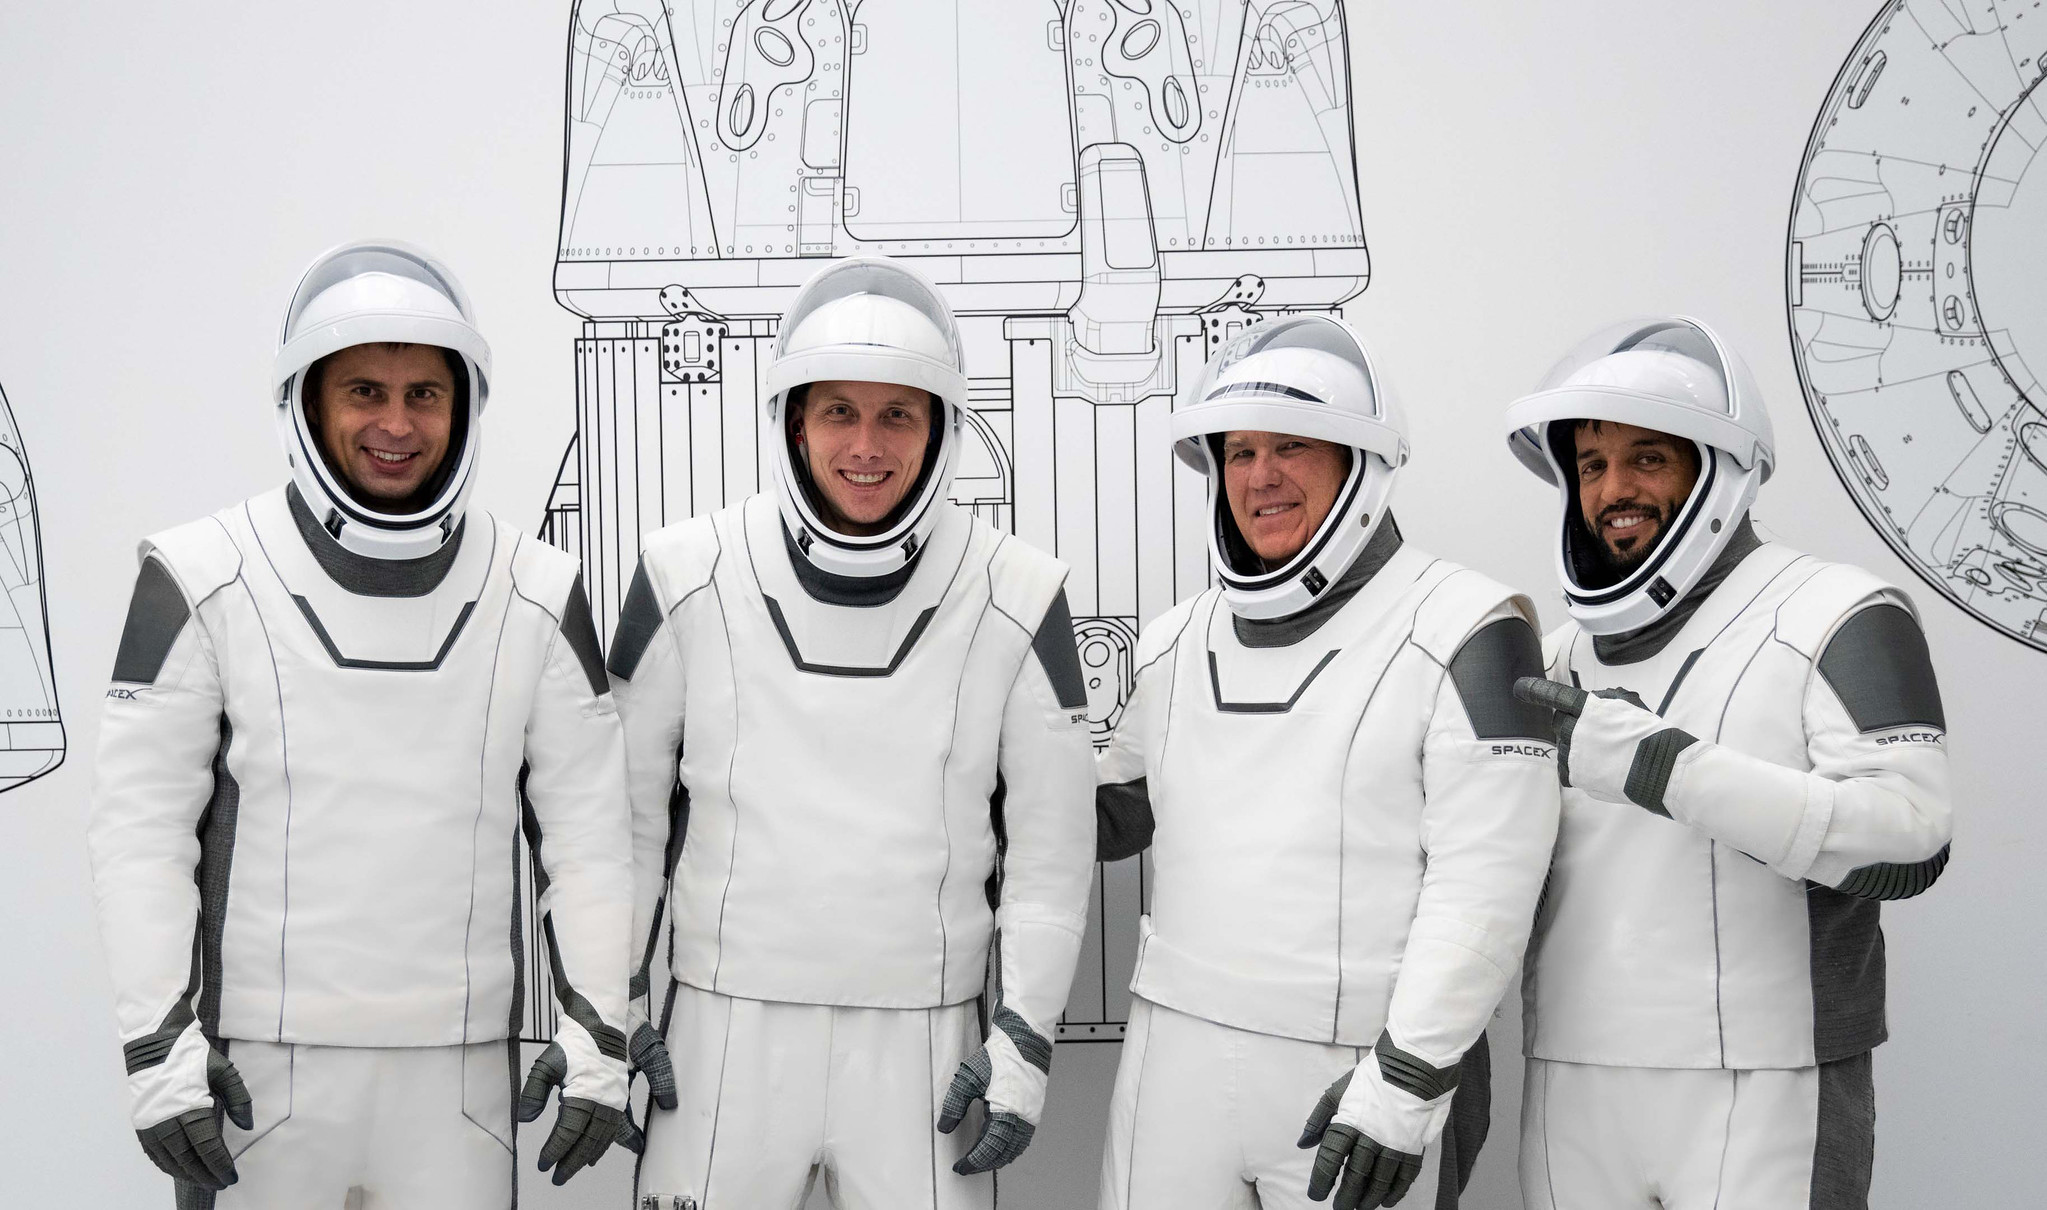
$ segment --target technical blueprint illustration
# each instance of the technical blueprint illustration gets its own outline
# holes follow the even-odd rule
[[[609,634],[647,532],[754,494],[765,484],[760,378],[781,311],[826,259],[867,252],[903,258],[937,283],[958,315],[967,349],[973,446],[952,487],[956,501],[1070,564],[1068,587],[1097,740],[1104,743],[1130,690],[1138,628],[1209,581],[1202,477],[1176,465],[1165,433],[1176,389],[1225,338],[1277,311],[1334,309],[1365,287],[1369,270],[1359,208],[1345,6],[1340,0],[700,0],[581,0],[572,17],[566,98],[569,116],[555,298],[586,321],[576,345],[578,425],[546,512],[548,538],[582,558],[600,630]],[[1120,1039],[1145,887],[1142,858],[1101,870],[1088,939],[1061,1038]]]
[[[1922,578],[1975,617],[2036,649],[2047,650],[2047,381],[2047,211],[2047,95],[2039,91],[2047,45],[2047,12],[2032,0],[1894,0],[1884,6],[1847,59],[1815,125],[1799,176],[1790,234],[1787,281],[1795,359],[1812,419],[1837,472],[1870,522]]]
[[[0,793],[57,769],[65,757],[66,743],[52,668],[42,570],[42,554],[34,484],[20,434],[4,393],[0,391],[0,588],[5,590],[0,604]]]

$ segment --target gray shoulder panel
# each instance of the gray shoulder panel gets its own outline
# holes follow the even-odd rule
[[[1552,711],[1519,700],[1512,691],[1518,677],[1544,677],[1540,637],[1524,619],[1505,617],[1486,626],[1467,638],[1450,662],[1449,671],[1477,739],[1526,738],[1555,742]]]
[[[150,556],[143,561],[133,593],[111,680],[134,684],[154,684],[170,651],[190,617],[190,609],[179,586],[159,559]]]
[[[1086,709],[1088,702],[1068,602],[1062,587],[1054,597],[1032,640],[1032,647],[1054,690],[1060,706],[1069,710]]]
[[[1817,665],[1861,732],[1867,733],[1912,723],[1945,730],[1944,713],[1924,634],[1909,612],[1894,604],[1878,604],[1861,610],[1837,631],[1821,654]]]
[[[644,558],[642,559],[629,586],[621,611],[606,667],[612,675],[629,682],[663,621],[658,600],[647,575]]]
[[[566,602],[560,624],[563,635],[578,659],[595,695],[600,697],[609,692],[609,684],[586,593],[580,572],[574,582]]]

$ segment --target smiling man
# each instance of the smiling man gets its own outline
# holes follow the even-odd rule
[[[429,478],[440,479],[447,468],[445,456],[458,423],[456,403],[462,371],[456,353],[437,346],[389,342],[351,346],[322,358],[307,371],[306,410],[328,467],[344,479],[356,500],[380,513],[405,513],[427,491]],[[466,430],[467,415],[459,417]]]
[[[1859,1210],[1867,1204],[1875,1134],[1871,1052],[1886,1036],[1880,901],[1918,895],[1942,873],[1950,831],[1944,717],[1925,639],[1906,595],[1868,573],[1759,540],[1747,510],[1775,464],[1772,426],[1749,370],[1710,327],[1676,317],[1623,323],[1589,337],[1508,412],[1509,447],[1562,498],[1553,552],[1571,620],[1548,638],[1548,677],[1523,680],[1517,692],[1557,712],[1563,819],[1524,980],[1526,1053],[1520,1178],[1530,1210],[1709,1210]]]
[[[366,241],[316,259],[291,299],[273,367],[273,409],[292,473],[288,484],[147,540],[103,715],[89,841],[137,1134],[148,1157],[177,1180],[179,1208],[373,1205],[400,1210],[500,1210],[513,1203],[522,913],[519,831],[535,856],[561,1022],[528,1082],[517,1113],[531,1121],[558,1084],[561,1108],[538,1161],[559,1183],[600,1156],[625,1121],[628,1051],[658,1071],[659,1040],[625,1035],[630,866],[621,735],[575,560],[469,508],[491,353],[451,272],[405,244]]]
[[[795,1207],[821,1173],[834,1204],[847,1210],[945,1210],[992,1205],[994,1170],[1025,1151],[1044,1108],[1053,1037],[1079,951],[1092,868],[1090,735],[1061,563],[982,524],[946,498],[962,440],[967,391],[958,328],[935,288],[904,265],[859,257],[824,268],[793,301],[765,376],[772,491],[651,535],[625,602],[608,662],[625,727],[634,826],[638,1011],[659,1014],[681,1079],[679,1110],[652,1113],[638,1188],[639,1206]]]
[[[1421,1172],[1424,1150],[1445,1136],[1439,1205],[1454,1205],[1484,1136],[1488,1062],[1483,1033],[1521,955],[1555,831],[1558,806],[1549,718],[1511,696],[1514,679],[1541,667],[1532,604],[1493,581],[1405,544],[1386,506],[1408,446],[1403,418],[1356,333],[1333,316],[1272,317],[1219,350],[1172,414],[1178,456],[1209,478],[1210,561],[1219,585],[1158,617],[1139,638],[1136,687],[1097,769],[1098,855],[1115,861],[1151,847],[1155,882],[1132,987],[1135,997],[1114,1095],[1099,1198],[1104,1210],[1301,1207],[1332,1196],[1338,1210],[1398,1203]]]
[[[1616,421],[1581,419],[1571,425],[1580,515],[1587,532],[1597,538],[1587,552],[1603,565],[1603,575],[1617,582],[1646,560],[1691,494],[1701,466],[1697,445],[1671,435]]]

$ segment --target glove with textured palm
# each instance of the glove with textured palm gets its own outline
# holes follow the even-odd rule
[[[962,1122],[972,1101],[984,1098],[988,1108],[980,1135],[969,1152],[954,1165],[955,1173],[969,1175],[1002,1167],[1019,1157],[1029,1147],[1045,1100],[1052,1046],[1051,1041],[1032,1029],[1022,1016],[998,1002],[993,1028],[984,1044],[960,1067],[946,1095],[937,1124],[938,1131],[949,1134]]]
[[[1332,1084],[1310,1114],[1297,1145],[1303,1149],[1319,1147],[1307,1192],[1311,1200],[1323,1201],[1335,1193],[1335,1210],[1371,1210],[1400,1203],[1420,1172],[1426,1147],[1440,1134],[1448,1118],[1459,1071],[1457,1061],[1440,1068],[1394,1045],[1388,1032],[1382,1034],[1373,1054]]]
[[[1513,690],[1517,699],[1555,710],[1561,783],[1610,802],[1631,802],[1658,815],[1671,816],[1664,795],[1680,755],[1699,740],[1683,730],[1669,726],[1631,690],[1609,689],[1593,692],[1536,676],[1517,679]]]
[[[220,1190],[239,1179],[219,1126],[223,1114],[244,1130],[253,1128],[252,1101],[241,1076],[227,1057],[211,1047],[188,1012],[176,1012],[166,1027],[126,1044],[124,1052],[134,1107],[133,1119],[140,1144],[153,1163],[173,1178],[209,1190]]]
[[[612,1142],[618,1139],[630,1125],[625,1109],[569,1094],[574,1082],[568,1055],[559,1041],[551,1042],[531,1067],[520,1096],[517,1116],[521,1122],[534,1122],[544,1110],[551,1090],[561,1088],[560,1104],[555,1124],[539,1155],[538,1167],[543,1173],[553,1169],[551,1183],[561,1186],[583,1168],[595,1164]]]

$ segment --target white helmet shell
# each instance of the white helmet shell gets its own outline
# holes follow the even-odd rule
[[[820,570],[841,576],[874,577],[902,569],[923,545],[938,518],[937,505],[947,497],[958,453],[967,388],[962,345],[955,318],[934,285],[909,267],[885,257],[853,257],[830,264],[806,283],[783,318],[764,383],[772,481],[783,517],[804,556]],[[786,404],[794,388],[825,381],[864,381],[914,387],[931,393],[939,412],[934,441],[925,454],[924,467],[885,532],[869,536],[846,535],[828,526],[809,497],[807,464],[800,466],[790,447]]]
[[[373,558],[410,559],[432,554],[450,539],[465,512],[480,447],[480,416],[487,402],[491,360],[488,345],[476,328],[468,298],[449,269],[425,251],[398,241],[370,240],[340,246],[319,256],[303,275],[285,315],[272,372],[272,389],[281,441],[299,491],[325,528],[348,550]],[[304,413],[306,374],[319,359],[355,345],[386,342],[428,345],[450,350],[460,358],[466,371],[466,416],[456,418],[460,443],[446,451],[437,492],[419,510],[405,514],[384,513],[365,507],[333,472]]]
[[[1689,592],[1723,549],[1774,466],[1774,431],[1749,368],[1714,330],[1697,320],[1681,316],[1632,320],[1608,327],[1579,344],[1541,380],[1536,390],[1507,409],[1508,446],[1526,468],[1560,489],[1563,515],[1554,554],[1569,613],[1590,634],[1625,634],[1655,621]],[[1588,584],[1583,574],[1595,566],[1584,546],[1593,539],[1579,518],[1575,460],[1563,445],[1580,419],[1620,422],[1690,440],[1700,448],[1701,467],[1697,484],[1648,557],[1619,582]]]
[[[1311,605],[1353,563],[1383,519],[1396,472],[1408,460],[1409,444],[1403,413],[1356,332],[1336,316],[1310,313],[1272,318],[1244,332],[1220,348],[1182,396],[1169,424],[1179,458],[1208,478],[1210,558],[1227,606],[1249,620],[1287,617]],[[1352,448],[1351,468],[1327,516],[1299,553],[1279,568],[1266,569],[1245,547],[1232,518],[1213,439],[1232,430],[1264,431],[1317,438]]]

